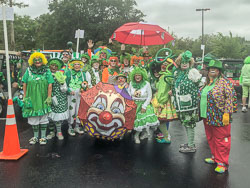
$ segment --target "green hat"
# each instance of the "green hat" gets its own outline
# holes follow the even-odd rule
[[[208,65],[207,68],[207,69],[212,68],[216,68],[222,70],[223,69],[222,62],[218,60],[211,60]]]
[[[48,60],[48,64],[46,65],[50,66],[52,64],[56,64],[58,68],[59,71],[63,66],[64,64],[62,60],[58,58],[51,58]]]
[[[211,60],[216,60],[217,58],[213,55],[210,53],[209,53],[205,55],[204,58],[203,62],[208,64]]]
[[[89,60],[90,60],[90,58],[88,54],[81,54],[81,58],[85,58]]]
[[[186,50],[183,54],[182,52],[182,56],[181,63],[184,63],[185,61],[185,63],[190,61],[192,57],[192,53],[191,52],[187,50],[187,52]]]
[[[127,79],[126,75],[125,75],[121,73],[116,76],[116,80],[120,77],[124,77],[127,81]]]
[[[250,56],[249,56],[245,58],[244,63],[245,64],[250,64]]]
[[[100,66],[102,61],[98,59],[100,58],[96,55],[93,55],[91,58],[90,62],[91,66],[95,63],[97,62],[98,64],[99,62]]]
[[[69,67],[68,65],[69,69],[73,69],[75,63],[80,63],[81,67],[81,70],[83,68],[84,64],[81,60],[80,58],[80,54],[76,52],[75,51],[72,55],[72,58],[69,62]]]

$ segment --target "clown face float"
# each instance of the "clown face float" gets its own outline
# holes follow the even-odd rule
[[[103,139],[112,140],[117,139],[121,139],[126,132],[133,129],[133,125],[135,118],[136,108],[136,104],[131,99],[126,90],[110,84],[99,82],[98,84],[87,91],[81,94],[81,100],[79,109],[78,116],[82,124],[85,128],[90,136]]]

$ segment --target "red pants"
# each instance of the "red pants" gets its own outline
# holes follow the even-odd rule
[[[228,166],[229,165],[228,160],[229,160],[229,156],[231,145],[231,124],[230,124],[226,126],[219,127],[213,126],[208,125],[206,119],[203,119],[204,125],[208,143],[211,150],[212,155],[214,156],[216,164],[217,163],[223,163]]]

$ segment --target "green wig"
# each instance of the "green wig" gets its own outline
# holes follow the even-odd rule
[[[124,64],[123,63],[124,59],[127,59],[130,63],[131,57],[132,56],[128,53],[123,53],[120,57],[120,63]]]
[[[50,66],[52,64],[56,64],[58,68],[59,71],[63,66],[64,64],[62,60],[57,58],[53,58],[49,59],[49,60],[47,65]]]
[[[144,68],[136,67],[135,67],[132,72],[131,72],[129,76],[131,81],[134,82],[135,82],[135,79],[134,78],[136,74],[138,74],[142,75],[142,80],[147,81],[148,81],[148,78],[146,70]]]

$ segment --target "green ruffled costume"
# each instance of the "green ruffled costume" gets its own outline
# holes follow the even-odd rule
[[[50,70],[45,66],[42,66],[42,68],[38,69],[33,66],[27,69],[22,79],[22,82],[27,84],[26,94],[26,98],[24,99],[23,116],[24,118],[38,116],[42,116],[51,112],[51,110],[50,106],[45,103],[46,98],[47,100],[48,94],[48,85],[54,83],[54,80]]]

